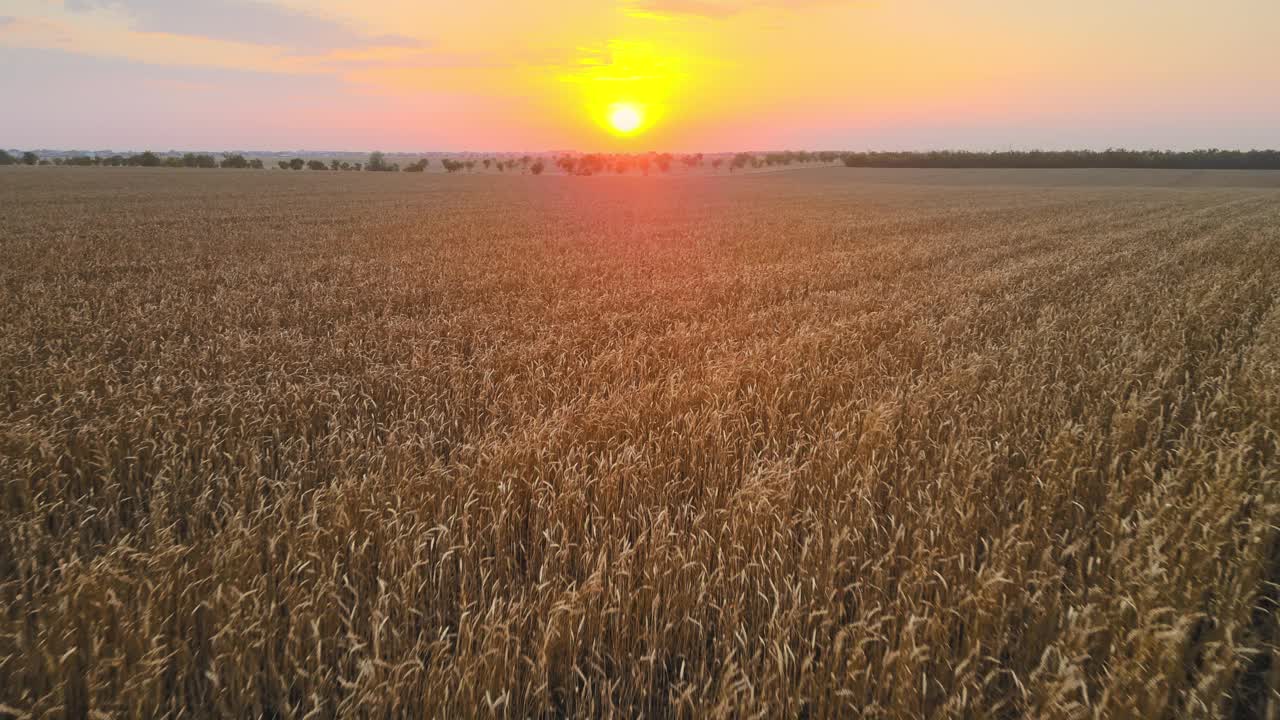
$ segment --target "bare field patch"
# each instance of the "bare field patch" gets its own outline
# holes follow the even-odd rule
[[[1233,717],[1276,709],[1280,387],[1280,197],[1270,173],[1137,174],[822,170],[727,178],[465,177],[35,168],[0,173],[0,546],[0,714],[223,717],[500,716]]]

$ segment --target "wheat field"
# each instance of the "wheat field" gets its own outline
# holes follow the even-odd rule
[[[1277,607],[1280,555],[1280,176],[1264,173],[808,170],[730,178],[530,177],[27,168],[0,172],[0,608],[0,715],[19,717],[652,717],[1085,718],[1276,717],[1280,711]]]

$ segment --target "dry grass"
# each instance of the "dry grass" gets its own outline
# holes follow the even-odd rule
[[[820,171],[730,179],[310,176],[279,173],[54,170],[0,173],[0,522],[0,715],[243,717],[675,716],[680,717],[1227,717],[1276,712],[1280,493],[1280,196],[1274,188],[1190,188],[1128,187],[983,185],[996,175]]]

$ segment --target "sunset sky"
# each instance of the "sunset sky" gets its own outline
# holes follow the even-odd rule
[[[1054,2],[1019,0],[549,0],[522,2],[503,0],[0,0],[0,146],[96,149],[553,150],[928,149],[932,148],[1279,147],[1280,139],[1280,3],[1275,0],[1082,0]],[[609,107],[629,102],[645,111],[642,130],[624,138],[606,130]]]

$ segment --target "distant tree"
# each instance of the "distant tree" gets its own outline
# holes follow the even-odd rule
[[[333,171],[340,171],[342,168],[340,161],[337,159],[332,159],[330,165],[330,169]]]
[[[666,153],[658,154],[654,159],[655,163],[660,171],[664,173],[669,172],[673,158],[672,154]]]
[[[405,167],[405,172],[421,173],[425,171],[425,169],[430,162],[426,159],[422,159],[410,164]]]
[[[215,168],[219,166],[213,155],[203,154],[188,153],[183,154],[180,158],[173,158],[178,166],[189,168]]]
[[[157,155],[150,151],[146,151],[140,154],[131,156],[126,160],[126,164],[133,166],[152,167],[161,167],[165,162]]]
[[[40,166],[48,166],[52,164],[50,160],[48,159],[41,159],[37,164]]]
[[[255,158],[249,161],[249,167],[252,169],[260,170],[264,169],[264,164],[262,160],[258,158]]]
[[[493,162],[491,158],[486,158],[481,161],[484,169],[488,170]]]
[[[281,160],[277,162],[279,169],[283,170],[287,170],[291,169],[290,161],[285,160]]]
[[[291,170],[298,171],[302,170],[306,165],[305,161],[301,158],[294,158],[289,161],[289,167]]]
[[[96,158],[87,156],[76,155],[64,159],[64,164],[72,166],[85,167],[96,165]]]
[[[743,152],[735,154],[730,164],[730,168],[731,172],[735,170],[744,168],[751,164],[755,161],[755,157],[750,153]]]
[[[126,158],[117,154],[104,159],[103,164],[111,167],[118,167],[126,164]]]
[[[328,164],[320,160],[312,159],[305,164],[307,168],[312,171],[327,171],[329,168]]]
[[[163,167],[177,168],[185,167],[181,156],[170,156],[163,158],[162,163]]]
[[[388,171],[390,168],[387,162],[385,154],[380,151],[375,151],[370,154],[368,161],[365,167],[369,171]]]
[[[37,165],[39,161],[39,157],[36,153],[29,151],[22,153],[22,163],[29,166]]]
[[[64,159],[60,157],[52,158],[53,165],[60,166],[64,164]]]
[[[250,163],[243,155],[237,154],[224,154],[224,157],[219,167],[231,169],[244,169],[249,167]]]
[[[536,176],[540,175],[544,171],[545,167],[543,160],[537,160],[531,164],[529,169],[532,174]]]
[[[441,162],[442,167],[446,170],[447,173],[452,174],[464,168],[464,163],[447,158],[444,158]]]
[[[359,172],[363,170],[363,164],[359,162],[355,162],[352,166],[353,171]]]
[[[19,160],[5,150],[0,150],[0,166],[12,165],[18,163]]]
[[[723,158],[714,158],[711,164],[714,170],[718,171],[721,166],[723,162]]]
[[[340,165],[340,169],[343,171],[351,171],[351,166],[349,162],[343,161]]]
[[[594,154],[581,155],[577,160],[575,174],[584,176],[588,176],[605,171],[607,167],[607,158],[600,154]]]

